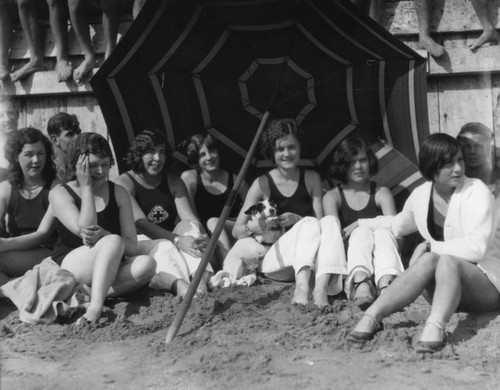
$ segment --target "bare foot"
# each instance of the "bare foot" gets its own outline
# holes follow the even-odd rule
[[[95,307],[91,305],[89,305],[86,310],[86,313],[75,323],[78,325],[82,325],[86,322],[88,322],[92,324],[96,323],[99,318],[100,318],[102,311],[102,307]]]
[[[13,82],[24,79],[30,75],[36,72],[41,71],[44,69],[43,62],[40,60],[36,60],[30,59],[30,61],[25,65],[11,74],[11,79]]]
[[[321,307],[322,306],[327,306],[329,305],[327,292],[326,289],[321,289],[321,291],[316,291],[319,289],[315,288],[313,292],[313,296],[314,304]]]
[[[445,53],[445,51],[444,47],[436,43],[431,37],[427,36],[422,36],[424,37],[420,37],[419,44],[422,48],[428,52],[432,56],[436,58],[440,57],[441,56]]]
[[[492,42],[493,43],[498,44],[500,37],[498,33],[495,29],[488,31],[484,31],[481,35],[474,43],[469,46],[470,50],[475,50],[482,46],[484,44],[488,42]]]
[[[58,60],[56,66],[57,80],[60,82],[64,82],[69,80],[72,76],[73,72],[73,68],[71,63],[67,60]]]
[[[85,58],[82,62],[73,72],[73,79],[77,84],[81,84],[83,79],[90,73],[93,68],[97,66],[97,63],[94,56],[94,58]]]
[[[292,299],[292,303],[303,305],[307,305],[308,303],[309,293],[309,289],[308,285],[304,285],[301,283],[297,283],[296,286],[293,298]]]
[[[374,320],[375,317],[370,315],[363,315],[353,330],[356,332],[365,333],[374,333],[377,329],[379,325],[378,320]]]

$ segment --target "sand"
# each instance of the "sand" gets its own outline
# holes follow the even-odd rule
[[[107,301],[103,316],[96,325],[76,327],[73,319],[48,325],[31,325],[20,322],[14,306],[8,300],[0,299],[1,389],[324,389],[498,389],[500,385],[500,313],[475,314],[455,313],[447,329],[449,342],[444,350],[431,356],[415,354],[412,346],[429,311],[429,305],[421,297],[404,311],[396,313],[384,320],[384,330],[371,342],[360,348],[346,343],[345,336],[361,315],[359,309],[341,297],[332,300],[330,306],[324,308],[290,305],[294,285],[260,279],[253,287],[233,287],[214,292],[193,301],[177,337],[168,346],[163,340],[179,306],[179,301],[170,294],[143,288],[131,296]]]

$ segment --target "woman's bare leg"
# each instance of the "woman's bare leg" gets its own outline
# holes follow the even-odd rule
[[[0,81],[8,80],[10,76],[9,67],[9,52],[11,43],[12,29],[11,15],[10,14],[11,0],[0,0]]]
[[[423,291],[426,287],[435,277],[435,272],[438,261],[438,256],[432,253],[425,253],[413,263],[414,264],[401,275],[394,280],[394,282],[387,287],[386,292],[378,297],[376,301],[366,310],[367,316],[362,317],[356,326],[354,330],[360,332],[372,332],[375,325],[370,317],[375,318],[378,322],[388,315],[397,311],[405,307],[416,299]]]
[[[49,11],[49,17],[52,35],[55,42],[56,54],[57,61],[56,65],[56,69],[58,81],[63,82],[70,79],[73,71],[72,66],[69,60],[68,37],[68,32],[67,23],[68,17],[65,0],[47,0]]]
[[[430,8],[429,6],[431,2],[430,0],[414,0],[415,8],[417,14],[419,29],[419,43],[421,47],[427,51],[434,57],[439,57],[443,55],[445,51],[443,46],[439,45],[431,38],[430,33]]]
[[[292,303],[300,304],[304,305],[308,304],[310,288],[309,285],[309,281],[311,273],[311,269],[308,267],[304,267],[297,272],[295,279],[295,283],[296,285],[294,295],[292,299]]]
[[[101,0],[102,16],[103,29],[105,44],[105,59],[107,59],[116,46],[118,34],[118,15],[117,0]]]
[[[18,0],[18,4],[19,16],[30,55],[30,58],[28,63],[16,71],[12,73],[11,77],[12,81],[22,80],[23,79],[35,72],[43,70],[43,43],[41,40],[42,35],[37,12],[37,0]]]
[[[499,39],[499,35],[494,26],[492,20],[492,16],[488,14],[488,6],[489,0],[471,0],[472,4],[480,22],[483,28],[483,33],[470,47],[471,50],[475,50],[484,44],[488,42],[498,43]]]
[[[498,291],[483,272],[474,264],[460,258],[449,256],[441,256],[436,267],[435,278],[435,288],[433,298],[431,311],[428,320],[440,324],[444,327],[448,322],[460,303],[466,310],[482,312],[497,310],[500,299],[500,295]],[[421,341],[442,341],[442,335],[440,329],[435,326],[424,327],[421,337]]]
[[[117,275],[108,293],[108,296],[118,296],[133,291],[149,282],[155,273],[156,264],[152,257],[145,255],[141,255],[139,256],[132,257],[120,263]]]
[[[76,279],[86,285],[92,287],[92,292],[89,306],[84,317],[91,322],[96,322],[101,314],[106,296],[107,296],[111,286],[116,279],[124,249],[124,243],[120,236],[116,235],[107,235],[99,240],[93,247],[83,246],[75,249],[66,256],[62,262],[61,267],[73,273]]]

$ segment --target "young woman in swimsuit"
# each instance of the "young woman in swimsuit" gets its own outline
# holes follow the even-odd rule
[[[137,257],[137,240],[130,198],[124,188],[109,181],[108,176],[111,166],[114,162],[109,144],[102,136],[96,133],[87,132],[79,135],[68,153],[69,167],[76,171],[76,179],[54,189],[50,195],[52,210],[55,217],[58,237],[52,256],[53,260],[74,274],[77,280],[91,288],[91,299],[84,315],[78,322],[95,323],[100,317],[106,297],[120,295],[134,290],[147,283],[154,276],[155,263],[151,257],[143,255]]]
[[[159,132],[146,130],[138,134],[125,156],[125,160],[131,169],[116,179],[130,194],[136,228],[139,234],[139,252],[152,255],[156,262],[156,273],[150,286],[159,289],[166,289],[181,297],[186,293],[193,275],[197,269],[207,241],[207,237],[191,206],[186,188],[182,180],[168,170],[168,162],[169,154],[165,140]],[[206,292],[212,268],[209,266],[198,289],[199,294]]]
[[[243,245],[245,240],[252,239],[254,233],[262,233],[260,227],[251,221],[249,216],[243,212],[263,199],[271,199],[276,202],[281,213],[275,221],[269,222],[271,228],[278,226],[286,231],[266,253],[258,270],[266,276],[272,279],[291,281],[295,280],[296,286],[292,302],[300,304],[308,304],[310,290],[309,283],[310,275],[315,274],[315,286],[312,294],[315,305],[328,305],[328,295],[338,294],[342,289],[342,275],[346,273],[345,254],[338,219],[332,216],[323,217],[321,181],[317,172],[298,167],[301,148],[301,135],[296,123],[293,119],[272,120],[263,136],[262,145],[267,157],[274,162],[275,168],[255,180],[249,190],[233,230],[233,236],[239,240],[232,248],[237,251],[237,245]]]
[[[396,276],[403,272],[403,266],[398,251],[396,239],[388,229],[380,229],[374,232],[367,228],[358,226],[358,218],[371,218],[381,215],[395,215],[396,211],[393,197],[388,188],[379,186],[370,178],[378,172],[378,162],[375,156],[363,139],[356,137],[351,137],[342,141],[335,151],[328,171],[329,181],[339,183],[323,196],[323,206],[326,214],[335,216],[340,219],[345,246],[347,250],[347,265],[348,275],[345,285],[345,289],[348,297],[354,300],[359,307],[364,310],[374,301],[374,297],[388,286]]]
[[[182,173],[181,178],[186,185],[191,204],[205,228],[211,233],[214,231],[223,208],[236,179],[235,175],[220,168],[220,158],[217,141],[211,134],[205,133],[191,136],[187,149],[188,164],[196,168]],[[231,232],[236,218],[240,210],[248,189],[247,183],[243,182],[239,190],[237,197],[219,238],[218,254],[218,264],[212,264],[215,272],[221,269],[223,260],[233,243]]]
[[[39,130],[32,128],[24,128],[11,134],[6,146],[5,154],[9,165],[9,180],[0,183],[0,222],[2,233],[0,240],[0,285],[6,283],[10,278],[21,276],[51,254],[51,250],[55,240],[51,217],[46,215],[49,205],[48,195],[53,183],[56,171],[51,159],[52,148],[49,140]]]

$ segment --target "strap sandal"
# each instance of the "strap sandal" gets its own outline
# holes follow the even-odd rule
[[[417,353],[432,353],[437,352],[443,349],[446,344],[446,333],[444,327],[439,323],[431,320],[427,320],[424,328],[430,325],[432,325],[438,328],[441,336],[441,340],[433,341],[423,341],[421,340],[417,341],[415,349]]]
[[[346,337],[347,340],[352,343],[363,343],[372,340],[377,332],[381,331],[383,328],[383,324],[377,321],[375,317],[368,313],[364,313],[362,318],[366,317],[370,319],[374,326],[372,331],[367,332],[363,332],[352,330]]]
[[[377,290],[370,276],[366,276],[365,278],[360,281],[356,282],[351,282],[352,287],[351,288],[351,296],[356,304],[361,310],[365,310],[374,302]],[[357,290],[359,286],[364,283],[367,283],[370,289],[370,295],[359,297],[356,296]]]

